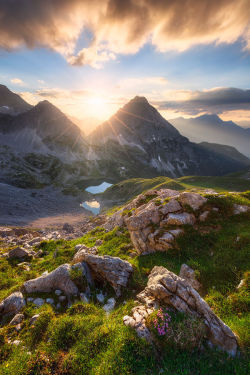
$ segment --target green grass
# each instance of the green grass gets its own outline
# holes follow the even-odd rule
[[[24,327],[18,334],[13,327],[3,325],[0,329],[0,374],[9,375],[95,374],[120,375],[134,374],[205,375],[245,375],[249,372],[247,356],[250,341],[248,328],[249,324],[249,292],[248,285],[238,291],[237,286],[243,277],[249,280],[250,223],[250,213],[232,216],[232,205],[237,202],[250,205],[250,195],[248,191],[240,194],[230,195],[223,197],[209,196],[207,206],[217,206],[221,212],[213,212],[207,221],[196,227],[185,227],[185,234],[178,239],[176,247],[164,253],[160,252],[144,256],[130,257],[133,248],[127,230],[123,228],[117,228],[107,233],[101,228],[96,228],[79,239],[71,241],[64,240],[44,242],[40,245],[44,252],[43,258],[31,260],[31,272],[24,272],[19,269],[16,261],[9,261],[5,258],[0,258],[0,300],[19,288],[25,280],[38,276],[46,270],[50,271],[62,264],[71,261],[75,252],[74,248],[77,243],[84,243],[88,246],[94,246],[97,239],[102,239],[103,243],[99,248],[99,253],[117,256],[127,260],[133,265],[134,271],[128,285],[124,290],[122,297],[118,299],[114,311],[107,315],[93,297],[89,304],[76,303],[68,309],[65,305],[60,311],[54,311],[52,307],[46,304],[37,310],[31,303],[24,308],[25,320]],[[131,313],[135,297],[145,286],[151,269],[156,265],[161,265],[178,274],[182,263],[186,263],[195,269],[203,286],[202,295],[219,317],[238,334],[242,353],[240,357],[230,358],[220,351],[207,348],[203,350],[181,348],[169,346],[166,350],[148,344],[143,340],[138,338],[133,330],[123,325],[122,317]],[[42,313],[33,328],[30,327],[28,319],[38,312]],[[22,344],[18,347],[8,344],[7,338],[21,340]],[[112,289],[107,288],[108,296],[114,295]],[[57,257],[52,256],[57,249]],[[8,251],[2,247],[1,252]]]
[[[234,191],[241,192],[250,190],[250,180],[238,177],[224,176],[226,177],[202,176],[187,176],[175,179],[173,179],[163,176],[150,179],[136,178],[123,181],[113,185],[107,189],[104,193],[97,194],[96,196],[100,198],[103,204],[103,206],[108,208],[112,207],[109,212],[112,213],[117,209],[112,206],[117,205],[122,205],[124,204],[138,195],[152,189],[156,189],[167,188],[182,191],[187,190],[198,191],[202,191],[205,189],[214,189],[219,192],[227,192]]]

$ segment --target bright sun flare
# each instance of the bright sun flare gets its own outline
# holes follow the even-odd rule
[[[110,111],[109,108],[108,104],[104,99],[104,98],[97,96],[92,96],[88,98],[86,102],[88,108],[87,109],[91,116],[102,118],[104,118],[108,116]]]

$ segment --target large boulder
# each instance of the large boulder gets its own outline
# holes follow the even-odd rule
[[[170,225],[185,225],[187,224],[192,225],[194,224],[196,220],[194,215],[186,212],[182,212],[184,213],[176,213],[178,214],[172,213],[171,212],[165,220],[165,224]]]
[[[160,301],[161,303],[169,305],[176,309],[176,310],[202,318],[207,328],[207,336],[209,341],[223,350],[234,356],[236,354],[238,345],[236,336],[228,326],[218,318],[205,301],[201,297],[198,292],[183,279],[172,272],[163,267],[155,266],[152,270],[149,276],[147,286],[137,297],[140,301],[149,306],[152,306],[153,301]]]
[[[121,296],[121,287],[126,287],[127,285],[128,279],[133,270],[133,269],[130,263],[117,257],[105,256],[100,256],[90,253],[86,248],[77,252],[73,259],[73,263],[77,263],[86,262],[90,269],[92,274],[93,278],[106,281],[111,284],[117,296]]]
[[[59,289],[63,291],[67,296],[74,295],[78,294],[78,288],[71,279],[70,275],[71,267],[69,264],[63,264],[51,272],[34,279],[27,281],[23,284],[24,291],[27,293],[42,292],[50,292]]]
[[[18,313],[25,305],[25,300],[22,293],[20,292],[15,292],[3,300],[0,304],[0,314],[5,315],[13,315]]]

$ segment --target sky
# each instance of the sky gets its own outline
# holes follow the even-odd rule
[[[232,120],[246,126],[250,126],[250,0],[125,0],[0,0],[0,82],[21,95],[28,102],[32,104],[47,99],[73,118],[82,119],[85,125],[91,117],[103,122],[121,106],[136,95],[145,96],[168,119],[181,116],[188,117],[196,116],[206,113],[216,113],[226,120]]]

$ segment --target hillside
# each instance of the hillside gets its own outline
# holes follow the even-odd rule
[[[89,220],[88,229],[79,229],[67,226],[57,231],[34,231],[22,228],[0,228],[1,239],[0,248],[0,316],[1,320],[0,337],[0,372],[5,375],[28,375],[32,373],[41,375],[90,374],[122,375],[133,374],[185,374],[190,375],[247,374],[249,337],[246,328],[249,321],[249,305],[247,292],[249,264],[247,255],[250,249],[249,224],[249,192],[220,195],[191,195],[157,188],[139,196],[113,215]],[[151,228],[143,242],[137,243],[138,237],[132,234],[143,224],[142,231]],[[178,298],[174,289],[173,276],[183,299],[184,313],[176,302]],[[168,323],[167,333],[162,331],[163,311]],[[145,255],[141,249],[142,245],[151,246],[151,250]],[[150,305],[145,305],[145,296],[150,297]],[[146,180],[145,190],[152,186]],[[184,226],[181,220],[192,220]],[[197,305],[191,304],[195,295]],[[196,308],[200,315],[193,315]],[[214,343],[208,346],[208,338]],[[179,214],[167,213],[178,210]],[[208,328],[203,324],[208,319]],[[162,217],[157,216],[160,212],[164,213]],[[162,183],[161,179],[152,183]],[[171,294],[170,300],[164,296]]]
[[[250,180],[235,176],[218,177],[200,176],[187,176],[176,179],[171,179],[164,176],[148,179],[136,178],[122,181],[109,187],[104,193],[96,194],[95,198],[99,200],[103,207],[110,207],[123,204],[137,195],[142,193],[150,189],[162,189],[160,188],[174,189],[179,191],[183,191],[190,188],[193,191],[199,191],[212,189],[221,192],[225,192],[235,191],[242,192],[250,189]]]

